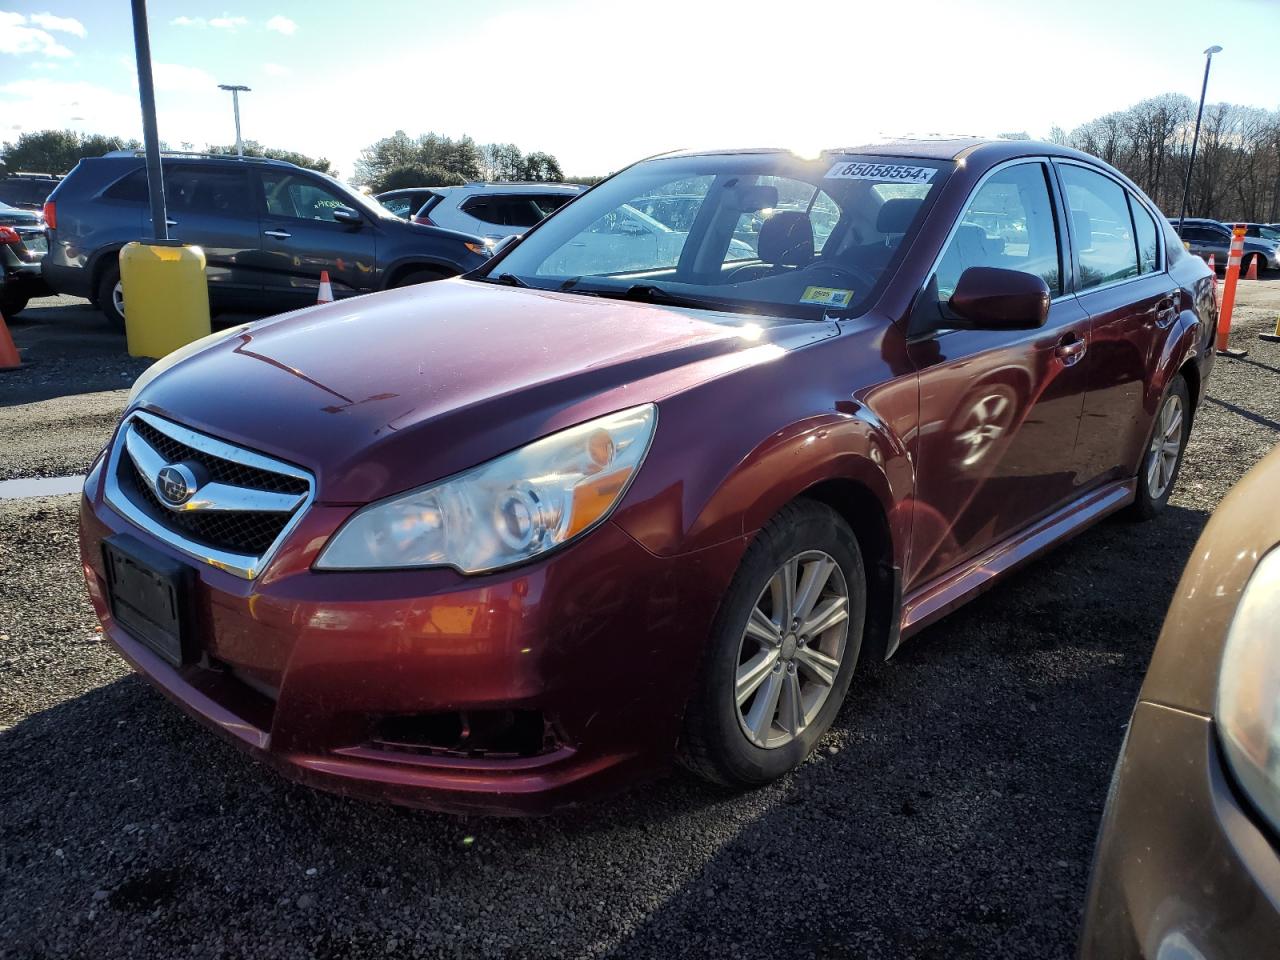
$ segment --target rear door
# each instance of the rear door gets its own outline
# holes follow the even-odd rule
[[[210,302],[221,307],[254,307],[260,298],[262,286],[255,266],[260,249],[259,220],[247,169],[240,163],[206,164],[183,162],[166,162],[164,190],[170,237],[202,247],[206,258]]]
[[[376,227],[370,213],[351,206],[343,194],[318,178],[293,169],[260,167],[256,171],[259,184],[262,277],[265,296],[282,309],[315,303],[322,271],[328,271],[335,298],[373,290],[376,274]],[[352,225],[337,221],[333,214],[340,207],[357,210],[362,220]]]
[[[1079,302],[1090,316],[1090,347],[1084,365],[1089,383],[1079,441],[1082,457],[1081,484],[1089,486],[1134,476],[1153,419],[1148,390],[1156,352],[1179,315],[1180,290],[1168,273],[1155,215],[1119,181],[1093,167],[1064,159],[1055,163],[1068,207]]]
[[[937,330],[910,343],[910,357],[920,373],[920,423],[916,464],[917,486],[908,584],[929,581],[1069,502],[1077,492],[1079,463],[1075,444],[1087,386],[1082,361],[1087,355],[1089,318],[1064,282],[1065,226],[1058,194],[1046,161],[1025,159],[997,167],[975,188],[935,268],[938,302],[947,302],[963,272],[970,267],[1000,267],[1042,277],[1053,296],[1046,325],[1032,330]]]

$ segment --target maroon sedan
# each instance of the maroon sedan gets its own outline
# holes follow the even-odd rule
[[[829,151],[812,160],[775,150],[670,155],[636,164],[583,194],[469,277],[318,307],[225,332],[159,362],[139,381],[117,434],[85,483],[80,540],[88,588],[109,640],[175,702],[292,777],[345,793],[449,810],[543,812],[681,762],[709,779],[746,787],[778,777],[806,759],[841,707],[856,664],[890,656],[902,640],[989,586],[1002,574],[1115,510],[1149,518],[1166,504],[1211,363],[1216,311],[1213,279],[1132,182],[1098,160],[1057,146],[1024,142],[917,141]],[[685,215],[677,228],[645,212],[676,196]]]

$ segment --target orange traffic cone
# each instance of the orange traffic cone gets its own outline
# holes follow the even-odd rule
[[[8,329],[2,314],[0,314],[0,371],[16,370],[21,367],[22,362],[15,343]]]
[[[1258,256],[1254,255],[1250,260],[1249,268],[1245,279],[1254,281],[1258,280]]]
[[[321,304],[332,303],[334,299],[329,274],[327,270],[322,270],[320,280],[318,295],[317,304]]]

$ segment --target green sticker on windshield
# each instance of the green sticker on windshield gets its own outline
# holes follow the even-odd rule
[[[833,307],[848,307],[853,294],[852,290],[814,286],[809,286],[804,291],[799,303],[814,304]]]

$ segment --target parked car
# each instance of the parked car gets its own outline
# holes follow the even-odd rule
[[[489,251],[478,237],[401,221],[376,202],[331,177],[278,160],[207,155],[168,155],[163,158],[167,215],[171,236],[203,247],[212,311],[279,312],[315,303],[322,270],[328,272],[336,298],[452,276],[479,267]],[[124,299],[117,257],[123,244],[151,234],[149,199],[144,157],[133,152],[121,151],[98,158],[85,158],[56,188],[45,207],[50,250],[44,264],[44,277],[54,291],[90,298],[113,326],[123,329]]]
[[[579,185],[539,183],[493,183],[477,182],[459,186],[434,188],[432,194],[414,214],[412,218],[415,223],[434,225],[482,236],[492,241],[522,233],[587,189]]]
[[[467,277],[316,308],[227,331],[154,364],[133,388],[121,424],[86,479],[79,540],[88,590],[107,639],[142,673],[191,713],[290,776],[344,793],[448,810],[539,813],[681,764],[709,779],[745,788],[775,779],[806,759],[840,710],[856,666],[891,656],[903,641],[1031,558],[1117,510],[1148,518],[1165,508],[1214,358],[1215,282],[1132,182],[1099,160],[1054,144],[944,140],[899,142],[802,159],[784,150],[674,154],[632,165],[542,222]],[[631,219],[636,198],[700,191],[704,201],[674,263],[659,249],[643,264],[627,245],[561,266],[601,221]],[[841,211],[819,254],[804,210],[776,210],[783,188]],[[998,202],[1026,242],[1007,245],[970,218]],[[738,222],[768,210],[752,258],[739,260],[731,242]],[[1093,222],[1127,225],[1128,242],[1091,236]]]
[[[1225,271],[1232,237],[1231,226],[1212,220],[1185,218],[1181,237],[1189,246],[1190,252],[1204,259],[1212,253],[1215,257],[1215,266]],[[1275,241],[1246,234],[1241,263],[1241,274],[1247,272],[1255,258],[1260,273],[1270,270],[1280,270],[1280,249]]]
[[[1124,739],[1106,805],[1089,888],[1080,956],[1082,960],[1175,957],[1215,960],[1274,956],[1280,940],[1280,657],[1276,624],[1280,621],[1280,514],[1273,507],[1280,484],[1280,447],[1237,484],[1216,510],[1192,552],[1170,608]]]
[[[423,187],[392,190],[377,194],[373,197],[388,210],[399,218],[407,220],[431,199],[437,196],[435,192],[436,188]]]
[[[31,298],[49,294],[41,275],[41,261],[47,249],[47,239],[41,214],[0,203],[0,315],[10,319],[23,310]]]
[[[40,210],[49,195],[56,187],[62,178],[51,174],[15,172],[0,178],[0,202],[22,209]]]
[[[1241,225],[1246,227],[1246,237],[1251,237],[1273,242],[1280,244],[1280,229],[1267,224],[1255,223],[1242,223]]]

